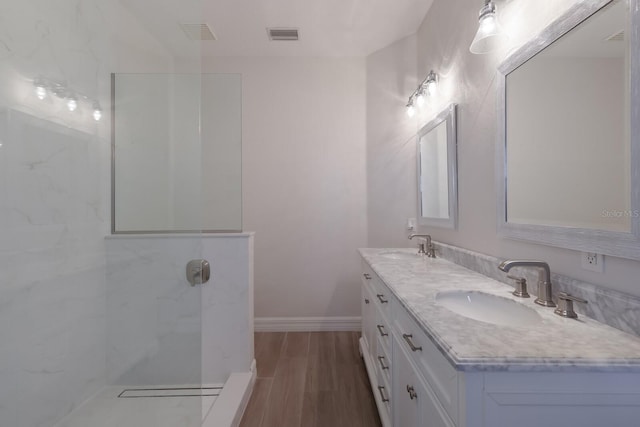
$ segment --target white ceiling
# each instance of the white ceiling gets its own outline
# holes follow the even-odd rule
[[[201,43],[203,56],[365,56],[406,36],[415,33],[434,0],[120,0],[121,4],[137,19],[140,24],[177,57]],[[195,42],[187,39],[178,25],[182,23],[208,23],[218,38],[214,41]],[[266,27],[297,27],[300,32],[300,40],[296,42],[272,42],[267,37]]]

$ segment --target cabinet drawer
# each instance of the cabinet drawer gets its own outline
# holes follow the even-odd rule
[[[371,280],[375,306],[389,319],[391,318],[392,305],[395,299],[391,292],[378,276],[374,275]]]
[[[391,355],[392,353],[392,349],[387,347],[381,343],[382,338],[380,336],[378,339],[377,352],[375,355],[375,359],[376,369],[379,375],[377,376],[380,378],[384,378],[384,380],[391,384],[392,359]]]
[[[391,354],[391,341],[392,327],[391,323],[385,315],[380,311],[376,309],[375,322],[375,335],[377,338],[377,347],[384,347],[387,354]]]
[[[457,424],[458,416],[458,373],[445,358],[404,308],[398,303],[394,310],[394,321],[398,334],[398,340],[400,344],[407,352],[424,377],[440,403],[454,423]]]
[[[392,390],[389,383],[384,380],[383,378],[379,378],[379,383],[376,390],[373,391],[378,394],[382,403],[381,412],[383,412],[382,416],[387,418],[386,419],[391,421],[392,409]]]
[[[391,307],[394,299],[391,292],[380,278],[366,262],[363,262],[362,267],[362,276],[363,284],[368,286],[373,295],[373,304],[377,307],[390,319],[391,317]]]

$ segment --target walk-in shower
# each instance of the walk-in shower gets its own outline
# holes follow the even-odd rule
[[[253,383],[253,235],[241,231],[241,76],[232,74],[207,74],[201,59],[202,41],[179,24],[201,22],[202,0],[163,1],[137,0],[26,0],[0,2],[0,303],[0,425],[15,427],[155,427],[236,426]],[[209,262],[210,280],[192,280],[205,263]]]

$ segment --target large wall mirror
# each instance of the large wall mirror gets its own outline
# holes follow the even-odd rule
[[[534,39],[510,56],[499,69],[498,199],[499,231],[504,236],[572,249],[630,258],[640,259],[639,155],[640,127],[638,108],[638,0],[594,0],[579,2]]]
[[[418,221],[419,225],[453,228],[457,227],[457,171],[456,148],[457,143],[456,134],[456,105],[452,104],[428,123],[418,132],[417,139],[418,203]]]

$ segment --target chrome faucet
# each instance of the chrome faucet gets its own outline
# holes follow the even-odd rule
[[[550,277],[550,269],[548,264],[542,261],[528,260],[505,260],[497,267],[504,272],[509,272],[510,269],[514,267],[534,267],[539,269],[538,292],[538,296],[534,302],[545,307],[555,307],[556,305],[552,299],[552,287]]]
[[[426,234],[412,234],[408,237],[410,241],[415,237],[425,238],[426,242],[426,253],[425,250],[425,244],[419,244],[419,249],[418,254],[426,254],[427,257],[432,258],[436,258],[435,253],[435,249],[432,243],[432,239],[430,235]]]

